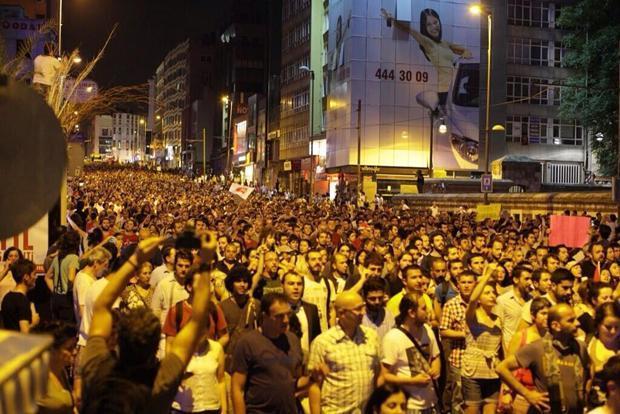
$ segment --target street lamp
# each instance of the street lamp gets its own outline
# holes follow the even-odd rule
[[[310,103],[309,107],[310,113],[309,138],[310,148],[310,165],[309,184],[310,188],[309,201],[313,201],[314,187],[314,165],[313,142],[313,123],[314,119],[313,103],[315,72],[306,65],[299,66],[299,71],[310,73]]]
[[[60,57],[62,54],[62,18],[63,4],[63,0],[59,0],[59,13],[58,34],[58,53]]]
[[[228,117],[228,132],[225,137],[222,133],[222,139],[226,139],[226,167],[225,169],[227,178],[232,170],[231,164],[232,140],[232,129],[233,125],[232,118],[233,113],[232,106],[233,108],[234,90],[232,98],[227,95],[223,96],[221,100],[223,104],[222,123],[222,130],[224,130],[224,116],[227,115]]]
[[[488,31],[487,54],[487,65],[486,88],[486,98],[485,131],[485,174],[489,175],[489,153],[490,109],[490,88],[491,80],[492,58],[492,15],[491,10],[480,4],[474,4],[469,7],[470,13],[474,15],[479,16],[486,12],[487,16]],[[488,205],[488,193],[484,192],[484,203]]]

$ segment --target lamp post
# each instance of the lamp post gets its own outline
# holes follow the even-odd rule
[[[223,139],[225,138],[227,143],[226,144],[227,157],[226,158],[226,169],[225,167],[226,176],[228,179],[231,169],[230,165],[231,159],[231,155],[232,147],[231,149],[232,141],[232,110],[234,94],[233,92],[233,98],[229,98],[229,96],[222,97],[222,101],[228,117],[228,134]]]
[[[58,53],[60,57],[62,54],[62,28],[63,8],[63,0],[59,0],[59,13],[58,34]]]
[[[487,13],[487,19],[488,29],[487,34],[488,38],[487,47],[487,65],[486,88],[485,139],[485,145],[484,149],[485,157],[485,174],[489,174],[489,137],[490,127],[489,129],[490,121],[490,88],[491,80],[492,58],[492,14],[490,9],[480,4],[475,4],[469,7],[470,13],[478,16],[484,13]],[[488,205],[488,193],[484,192],[484,203]]]
[[[310,148],[310,165],[309,184],[310,188],[309,195],[309,201],[312,201],[313,197],[314,189],[314,165],[313,142],[313,131],[314,111],[313,104],[315,73],[314,71],[307,66],[299,66],[299,70],[310,73],[310,103],[309,107],[310,113],[309,138]]]

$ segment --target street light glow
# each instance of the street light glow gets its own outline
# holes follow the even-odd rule
[[[89,86],[86,88],[86,92],[88,93],[92,93],[93,91],[93,86]]]
[[[443,118],[441,118],[440,122],[441,122],[438,128],[438,132],[442,134],[445,134],[447,131],[447,127]]]
[[[79,56],[75,56],[73,59],[73,63],[78,64],[82,62],[82,58]]]
[[[483,13],[483,9],[482,5],[478,4],[473,4],[469,6],[469,12],[473,15],[479,16],[480,15]]]
[[[139,122],[141,125],[144,125],[145,121],[144,119],[140,119]]]
[[[228,104],[229,100],[229,97],[227,96],[223,96],[221,99],[224,104]]]

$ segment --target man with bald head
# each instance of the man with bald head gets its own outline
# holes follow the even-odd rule
[[[499,364],[496,369],[502,380],[506,383],[529,403],[534,408],[551,412],[573,414],[582,413],[585,406],[585,386],[589,375],[588,358],[584,344],[575,338],[579,327],[579,323],[572,307],[564,302],[550,308],[548,316],[548,333],[542,338],[520,348],[515,355],[506,359]],[[536,388],[532,390],[527,388],[516,379],[512,372],[519,368],[529,368],[533,374]],[[519,402],[519,397],[515,401],[515,410]]]
[[[380,355],[378,339],[375,331],[361,324],[365,311],[365,302],[359,294],[351,290],[340,293],[335,299],[335,308],[337,324],[317,337],[312,343],[308,368],[313,374],[313,382],[309,391],[310,409],[312,414],[320,414],[321,412],[338,413],[362,412],[375,386],[380,369]]]

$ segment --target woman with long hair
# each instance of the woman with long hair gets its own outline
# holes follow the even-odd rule
[[[69,322],[75,322],[74,315],[72,295],[72,286],[79,268],[79,258],[78,254],[81,240],[79,233],[72,231],[68,231],[61,236],[59,244],[59,249],[57,257],[53,260],[46,276],[53,281],[52,288],[52,297],[51,304],[52,316],[54,320],[63,320]]]
[[[532,300],[530,308],[530,312],[533,324],[517,333],[513,336],[505,356],[514,355],[520,348],[541,338],[546,334],[548,328],[547,326],[548,312],[551,304],[547,298],[539,297]],[[521,368],[515,372],[515,375],[526,388],[535,389],[534,379],[531,371],[526,368]],[[512,414],[525,414],[528,412],[530,405],[521,395],[517,395],[512,405]]]
[[[4,251],[0,265],[0,305],[5,294],[11,291],[16,287],[16,283],[11,273],[10,268],[12,264],[24,258],[22,251],[18,248],[13,246],[8,248]]]
[[[466,414],[490,414],[495,413],[500,389],[500,380],[495,370],[495,366],[499,361],[499,356],[502,340],[502,331],[499,318],[492,312],[497,302],[496,288],[491,280],[497,266],[492,263],[486,266],[472,294],[465,313],[466,327],[466,345],[462,358],[462,390]]]
[[[445,102],[449,88],[453,75],[455,57],[461,57],[467,59],[472,57],[472,52],[463,46],[445,41],[442,37],[443,32],[441,20],[439,14],[433,9],[428,8],[421,11],[420,16],[420,30],[418,31],[411,27],[395,19],[384,9],[381,10],[383,16],[397,28],[402,31],[406,32],[418,42],[419,46],[427,60],[433,64],[437,71],[437,78],[438,84],[437,89],[441,104]]]
[[[620,349],[620,305],[617,301],[613,302],[604,303],[596,308],[594,323],[597,330],[595,336],[589,343],[587,349],[591,364],[592,385],[588,397],[588,403],[591,407],[595,407],[605,404],[605,396],[602,385],[601,376],[604,366],[610,358],[617,354]]]

